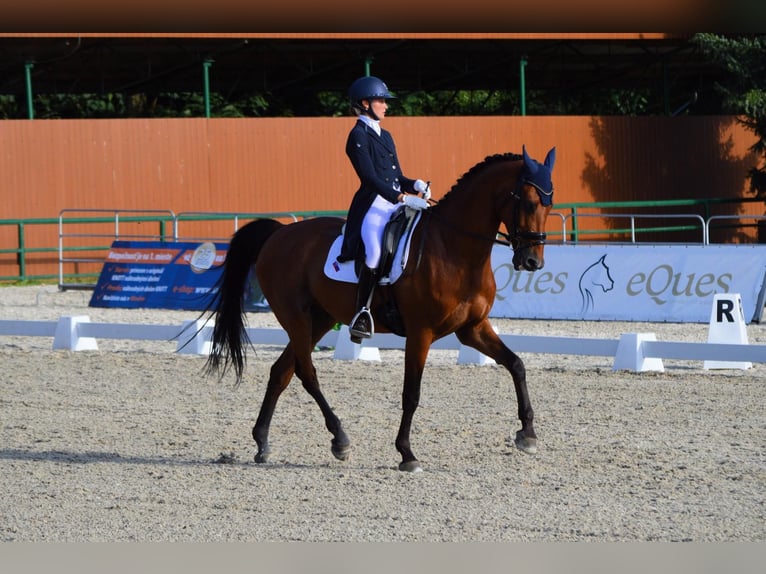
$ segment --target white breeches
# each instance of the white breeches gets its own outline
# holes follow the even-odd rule
[[[399,204],[393,204],[378,195],[363,219],[361,231],[362,238],[365,248],[365,263],[368,267],[373,269],[377,268],[381,257],[381,247],[384,229],[392,214],[397,208]]]

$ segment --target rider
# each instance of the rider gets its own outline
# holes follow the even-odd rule
[[[365,76],[354,81],[349,89],[348,96],[357,120],[347,137],[346,152],[360,180],[360,186],[353,198],[349,209],[339,261],[349,261],[363,255],[365,264],[361,266],[356,305],[359,310],[352,320],[349,328],[352,341],[358,342],[373,335],[373,322],[369,307],[377,280],[383,231],[391,215],[402,203],[419,210],[427,208],[430,192],[425,181],[407,178],[401,171],[392,134],[379,126],[388,108],[387,100],[394,98],[383,81],[373,76]]]

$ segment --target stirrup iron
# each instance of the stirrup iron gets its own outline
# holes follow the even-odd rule
[[[349,327],[351,341],[355,343],[361,343],[361,340],[367,338],[371,338],[374,332],[374,322],[369,308],[365,306],[361,308],[353,318]]]

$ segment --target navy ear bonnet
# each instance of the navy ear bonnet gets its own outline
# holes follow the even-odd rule
[[[528,183],[536,188],[542,204],[546,206],[552,205],[553,195],[552,170],[555,162],[556,152],[556,148],[551,148],[542,164],[533,159],[528,155],[523,145],[522,152],[524,164],[521,174],[521,179],[522,183]]]

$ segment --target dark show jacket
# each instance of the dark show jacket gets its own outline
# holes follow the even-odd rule
[[[364,248],[361,238],[361,228],[363,219],[378,194],[392,203],[396,203],[400,192],[414,193],[414,180],[407,177],[402,174],[393,139],[389,131],[381,128],[380,136],[369,126],[358,119],[347,138],[346,153],[360,179],[360,186],[353,197],[348,213],[344,236],[344,241],[338,261],[342,262],[356,259],[357,255],[362,256]]]

